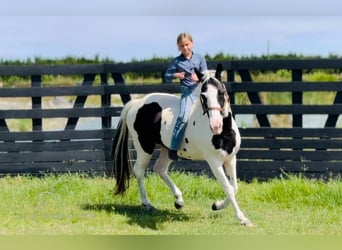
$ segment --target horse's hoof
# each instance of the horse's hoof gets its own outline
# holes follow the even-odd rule
[[[211,208],[212,208],[213,211],[215,211],[219,210],[216,204],[217,203],[213,203]]]
[[[212,210],[215,211],[220,210],[224,208],[223,206],[223,202],[221,201],[217,201],[213,203],[212,206]]]
[[[215,202],[212,204],[212,210],[215,211],[223,209],[228,205],[228,204],[229,203],[224,200],[219,200]]]
[[[153,206],[149,204],[142,204],[142,210],[147,212],[151,212],[156,210],[157,209]]]
[[[255,226],[252,224],[254,223],[252,223],[248,220],[244,220],[246,221],[242,221],[241,224],[242,225],[247,227],[251,227],[250,228]]]
[[[179,210],[183,208],[184,204],[184,202],[182,201],[175,201],[174,206],[175,204],[175,208]]]

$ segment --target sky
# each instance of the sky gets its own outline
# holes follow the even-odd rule
[[[57,1],[35,0],[22,1],[14,0],[6,1],[0,0],[5,3],[0,10],[0,60],[24,60],[28,58],[40,57],[53,59],[69,56],[93,58],[97,55],[101,58],[108,58],[118,62],[147,59],[154,57],[166,57],[175,56],[179,53],[176,43],[176,38],[179,33],[185,31],[191,33],[194,39],[194,51],[213,56],[219,53],[241,56],[296,53],[294,54],[327,56],[331,54],[342,55],[342,16],[338,16],[342,6],[342,0],[325,0],[323,6],[308,0],[269,1],[265,0],[254,1],[250,0],[241,1],[235,0],[213,0],[208,4],[199,4],[199,1],[190,0],[186,1],[175,0],[162,3],[150,0],[131,0],[119,1],[99,0],[95,1],[83,0],[61,0]]]

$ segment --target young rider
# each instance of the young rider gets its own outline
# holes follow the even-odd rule
[[[195,72],[195,67],[198,71],[202,72],[207,70],[207,65],[204,57],[199,54],[192,51],[193,45],[193,37],[188,33],[185,32],[178,35],[177,40],[177,45],[181,54],[174,58],[170,64],[165,74],[165,80],[170,82],[174,79],[179,79],[180,81],[181,92],[180,105],[180,109],[173,132],[169,154],[169,158],[173,160],[177,160],[177,151],[179,148],[183,138],[191,108],[193,103],[197,100],[198,96],[194,95],[193,91],[196,87],[199,80]]]

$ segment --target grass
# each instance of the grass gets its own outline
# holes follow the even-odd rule
[[[177,211],[173,206],[174,197],[159,177],[154,174],[148,174],[146,184],[149,196],[157,210],[153,212],[146,212],[140,209],[140,200],[136,182],[132,181],[130,188],[125,196],[112,196],[114,181],[108,178],[100,177],[90,177],[78,174],[48,175],[42,178],[28,176],[6,177],[0,179],[1,192],[0,197],[0,234],[5,235],[56,235],[114,235],[271,235],[341,235],[342,193],[342,183],[336,179],[328,182],[314,181],[298,177],[292,177],[287,180],[274,180],[262,183],[254,182],[248,184],[240,181],[237,198],[241,208],[256,226],[252,228],[246,228],[240,225],[235,217],[231,206],[224,210],[215,212],[210,209],[212,202],[223,197],[223,191],[216,180],[203,176],[198,176],[176,172],[171,172],[171,176],[183,191],[185,206],[182,211]]]

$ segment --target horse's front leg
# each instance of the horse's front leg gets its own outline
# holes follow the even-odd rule
[[[168,169],[172,161],[172,160],[169,159],[168,154],[168,150],[165,148],[161,148],[160,153],[159,159],[158,159],[153,168],[155,172],[157,172],[163,181],[167,184],[170,189],[176,200],[174,204],[177,209],[181,209],[184,205],[184,201],[183,198],[182,193],[178,187],[177,187],[168,174]]]
[[[253,225],[250,221],[244,214],[239,207],[235,197],[235,191],[233,186],[229,181],[224,171],[223,167],[223,163],[216,160],[209,160],[208,162],[212,171],[214,175],[221,184],[225,193],[227,197],[227,199],[223,201],[218,201],[214,203],[212,207],[214,211],[215,210],[222,209],[228,205],[229,201],[231,202],[236,216],[239,220],[242,226],[243,225],[251,227]]]
[[[236,156],[235,154],[232,158],[224,162],[224,167],[226,171],[227,176],[228,174],[230,184],[233,186],[235,193],[235,195],[238,189],[237,177],[236,168]]]

